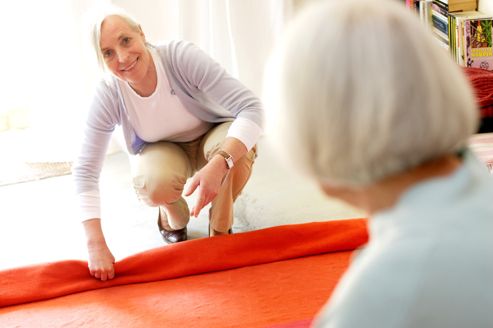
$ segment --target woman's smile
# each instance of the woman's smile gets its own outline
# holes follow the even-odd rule
[[[138,56],[135,60],[128,65],[123,68],[120,69],[120,71],[124,72],[128,72],[132,70],[136,65],[139,60],[139,58]]]

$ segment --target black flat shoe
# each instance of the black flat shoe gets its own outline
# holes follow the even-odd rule
[[[165,242],[169,244],[181,242],[187,240],[187,227],[181,228],[183,229],[173,230],[167,230],[162,226],[161,221],[161,210],[159,210],[158,221],[158,225],[160,233],[162,236]]]
[[[172,231],[168,231],[160,228],[160,232],[165,242],[169,244],[181,242],[187,240],[187,227],[185,227],[185,228],[177,230]]]

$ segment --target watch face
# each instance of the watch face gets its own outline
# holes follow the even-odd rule
[[[229,169],[233,168],[234,165],[232,157],[231,156],[225,159]]]
[[[234,164],[233,157],[228,153],[222,150],[219,150],[218,153],[219,154],[224,158],[229,169],[233,168]]]

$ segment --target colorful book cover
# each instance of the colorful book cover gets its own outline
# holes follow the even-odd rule
[[[466,55],[467,60],[466,65],[468,67],[474,67],[489,70],[493,70],[493,57],[492,34],[492,19],[473,19],[465,22]]]
[[[466,30],[465,26],[467,21],[471,20],[488,19],[492,19],[492,17],[488,15],[475,11],[469,11],[471,12],[449,13],[450,22],[449,29],[452,41],[454,46],[451,48],[454,58],[458,64],[462,66],[466,66],[467,61],[466,54]]]

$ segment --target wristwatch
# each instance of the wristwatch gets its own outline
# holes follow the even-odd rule
[[[223,150],[218,150],[217,153],[218,154],[222,156],[225,160],[226,164],[228,168],[228,169],[232,169],[234,167],[234,163],[232,155]]]

